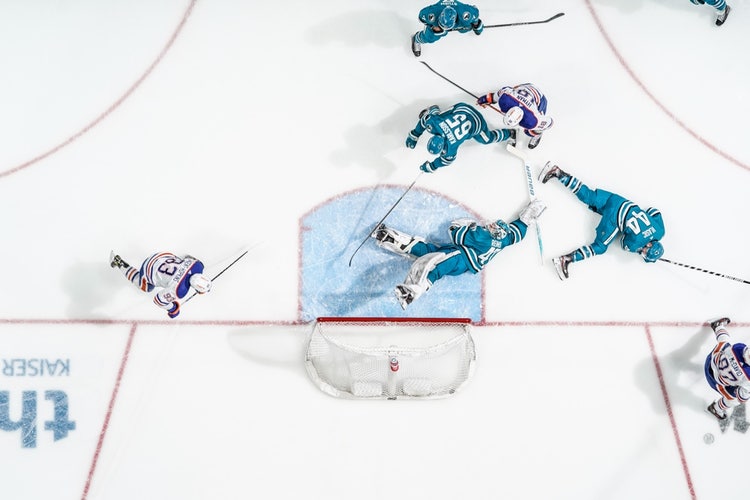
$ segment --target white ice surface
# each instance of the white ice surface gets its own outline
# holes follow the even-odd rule
[[[715,397],[702,376],[703,362],[714,338],[703,322],[718,315],[732,316],[734,340],[749,341],[748,284],[663,263],[649,265],[613,246],[607,254],[572,266],[570,280],[559,282],[548,260],[591,241],[598,218],[556,182],[536,188],[549,207],[541,221],[546,256],[542,267],[534,237],[498,256],[484,272],[484,321],[473,330],[479,356],[475,376],[463,391],[445,400],[410,402],[341,401],[324,395],[308,381],[301,361],[307,327],[300,319],[300,218],[315,207],[346,193],[385,185],[408,186],[428,156],[423,139],[414,151],[402,144],[422,108],[473,99],[428,71],[408,50],[422,2],[396,0],[251,2],[229,1],[44,2],[0,4],[0,59],[3,63],[0,124],[0,202],[4,291],[0,307],[0,391],[8,391],[11,421],[20,418],[21,391],[38,391],[37,447],[23,449],[19,430],[0,432],[3,499],[108,499],[516,499],[742,498],[733,479],[744,475],[746,434],[731,427],[723,432],[702,409]],[[594,187],[609,189],[664,213],[666,258],[748,280],[746,223],[750,148],[745,136],[749,102],[750,1],[734,0],[727,25],[716,29],[710,8],[681,0],[520,0],[509,5],[489,1],[479,5],[486,24],[542,19],[562,10],[567,15],[546,25],[485,30],[482,36],[453,34],[423,49],[422,60],[475,94],[530,80],[545,91],[555,124],[531,156],[535,173],[550,158]],[[501,147],[466,143],[453,166],[419,180],[419,187],[458,201],[484,218],[511,217],[527,200],[523,167]],[[218,271],[249,247],[252,251],[217,282],[211,294],[193,300],[174,322],[105,264],[111,248],[134,264],[155,250],[190,251]],[[66,390],[76,428],[56,443],[42,423],[53,416],[47,390]],[[71,372],[63,377],[9,376],[9,359],[69,359]],[[350,214],[371,225],[383,213]],[[499,115],[485,111],[489,123],[500,126]]]

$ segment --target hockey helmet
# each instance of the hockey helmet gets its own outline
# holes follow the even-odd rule
[[[442,29],[446,30],[450,30],[454,28],[456,24],[457,17],[457,13],[455,9],[450,6],[446,6],[441,12],[438,19],[438,24]]]
[[[497,219],[499,220],[489,222],[485,224],[485,227],[490,233],[494,239],[503,239],[507,235],[510,230],[509,226],[506,222],[501,219]]]
[[[434,155],[440,154],[443,150],[444,145],[445,141],[443,137],[438,135],[434,135],[427,143],[427,148],[428,152]]]
[[[212,284],[211,280],[206,277],[202,274],[194,274],[190,277],[189,282],[191,287],[196,290],[196,292],[200,294],[204,294],[210,291]]]
[[[664,249],[662,244],[657,240],[652,240],[640,251],[645,261],[650,263],[655,262],[664,254]]]
[[[509,127],[516,127],[520,123],[524,116],[523,108],[516,106],[509,109],[505,114],[503,119],[506,126]]]

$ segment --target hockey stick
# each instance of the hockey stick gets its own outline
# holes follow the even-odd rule
[[[221,271],[215,276],[211,280],[212,282],[222,275],[225,272],[243,257],[249,252],[250,249],[246,250],[232,262]],[[183,303],[183,305],[185,304],[198,294],[195,292],[187,298]]]
[[[484,28],[510,27],[515,26],[527,25],[540,24],[547,23],[564,15],[564,12],[560,12],[545,20],[524,22],[520,22],[503,24],[489,25],[485,25]]]
[[[750,281],[735,277],[730,276],[715,272],[693,266],[677,262],[672,261],[665,258],[661,258],[658,260],[690,269],[695,270],[720,277],[740,282],[747,284],[750,284]]]
[[[457,84],[432,68],[429,64],[423,61],[419,61],[424,65],[431,71],[438,76],[459,89],[478,100],[479,98],[478,96]],[[490,104],[488,106],[495,111],[501,114],[504,114],[500,109]]]
[[[522,160],[525,169],[526,177],[526,181],[529,198],[530,201],[534,201],[536,197],[533,178],[527,155],[523,152],[511,144],[507,144],[507,150],[513,155]],[[541,232],[538,220],[535,220],[535,225],[539,249],[542,266],[544,263],[543,244],[541,234]]]
[[[349,260],[348,266],[351,267],[352,263],[354,257],[371,236],[374,231],[379,227],[401,201],[404,197],[412,188],[416,183],[419,177],[425,172],[421,171],[414,180],[383,217],[367,235],[357,248],[352,255]]]

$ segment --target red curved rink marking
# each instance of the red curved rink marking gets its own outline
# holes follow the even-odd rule
[[[513,327],[557,327],[561,326],[602,327],[642,327],[646,337],[677,448],[687,487],[691,499],[695,500],[697,496],[680,436],[664,376],[651,332],[651,327],[708,327],[707,323],[702,323],[687,321],[510,321],[496,321],[488,322],[484,321],[472,323],[476,326]],[[110,419],[115,408],[120,386],[124,376],[133,341],[139,326],[174,325],[175,320],[146,320],[66,319],[0,318],[0,325],[9,324],[27,325],[31,324],[48,325],[129,325],[130,330],[125,348],[121,358],[117,376],[99,438],[88,473],[81,500],[86,500],[93,480],[109,426]],[[218,326],[302,326],[311,324],[302,320],[290,321],[239,320],[205,320],[203,321],[179,321],[183,325]],[[744,327],[750,326],[748,323],[736,323],[735,326]]]
[[[585,0],[586,5],[594,20],[601,34],[619,62],[637,85],[656,105],[682,129],[713,152],[739,167],[750,171],[750,165],[746,164],[730,155],[717,147],[704,138],[689,127],[667,108],[653,95],[642,81],[638,77],[617,49],[604,28],[590,0]]]
[[[86,500],[88,495],[104,442],[119,390],[123,377],[137,327],[137,323],[132,323],[126,345],[125,350],[122,356],[120,366],[118,371],[114,388],[111,395],[107,411],[87,477],[82,496],[82,500]]]
[[[128,90],[102,113],[82,129],[59,144],[36,157],[6,171],[0,172],[0,178],[8,176],[35,164],[54,154],[75,141],[96,126],[120,106],[141,84],[152,72],[161,61],[172,46],[184,27],[197,1],[198,0],[191,0],[178,25],[165,45],[156,58],[149,66],[146,70],[131,86]]]

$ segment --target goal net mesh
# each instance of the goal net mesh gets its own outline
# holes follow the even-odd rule
[[[445,397],[457,391],[471,376],[476,358],[475,347],[470,331],[471,323],[469,319],[439,318],[318,318],[309,336],[306,353],[306,368],[311,379],[323,391],[335,397],[380,399],[415,398],[436,398]]]

